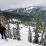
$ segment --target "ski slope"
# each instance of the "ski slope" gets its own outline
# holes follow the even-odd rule
[[[11,39],[8,39],[8,42],[4,40],[1,40],[0,38],[0,46],[40,46],[42,45],[37,45],[32,43],[20,41],[15,40]]]
[[[6,42],[4,38],[2,41],[1,36],[0,34],[0,46],[40,46],[42,45],[35,44],[28,42],[28,32],[29,28],[28,30],[29,27],[25,26],[20,24],[19,27],[20,25],[21,31],[20,29],[21,40],[20,41],[12,39],[7,38],[8,42],[7,40]],[[32,32],[34,27],[30,27],[31,28],[31,32]],[[13,26],[11,24],[11,30]],[[32,33],[32,36],[34,36],[34,33]],[[33,39],[33,38],[32,37],[32,39]]]

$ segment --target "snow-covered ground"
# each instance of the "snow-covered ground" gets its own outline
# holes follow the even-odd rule
[[[11,39],[8,39],[8,42],[4,40],[1,40],[0,38],[0,46],[40,46],[42,45],[37,45],[32,43],[20,41],[15,40]]]
[[[23,42],[27,41],[28,43],[28,36],[29,26],[20,25],[21,28],[22,26],[22,29],[20,31],[22,41],[25,41]],[[32,36],[35,36],[34,35],[33,28],[35,27],[30,27],[31,31],[32,33],[33,31]],[[33,37],[32,38],[33,41]]]
[[[0,46],[40,46],[42,45],[35,44],[28,42],[28,33],[29,29],[27,28],[30,28],[21,24],[19,25],[21,29],[20,32],[21,37],[21,41],[19,41],[11,39],[8,38],[8,40],[7,38],[8,42],[4,40],[1,39],[1,35],[0,38]],[[32,32],[34,27],[29,27],[31,28],[31,32]],[[11,25],[11,30],[13,26],[14,25]],[[31,35],[34,36],[34,33]],[[33,40],[33,37],[32,38]]]

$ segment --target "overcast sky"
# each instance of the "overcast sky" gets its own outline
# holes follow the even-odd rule
[[[25,7],[32,6],[46,6],[46,0],[0,0],[0,9],[4,9],[13,8]]]

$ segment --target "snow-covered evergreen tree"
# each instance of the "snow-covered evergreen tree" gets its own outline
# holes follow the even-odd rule
[[[35,31],[35,34],[33,42],[34,43],[38,44],[39,42],[39,38],[38,29],[35,29],[34,33]]]
[[[32,42],[32,34],[30,29],[30,25],[29,27],[28,37],[28,41],[31,42]]]
[[[10,24],[8,22],[8,37],[11,38],[12,38],[10,27]]]
[[[14,38],[12,39],[16,39],[16,28],[13,28],[13,36]]]
[[[46,23],[45,21],[44,28],[42,35],[42,42],[41,40],[42,46],[46,46]]]
[[[44,38],[43,38],[45,30],[45,22],[43,22],[42,25],[41,37],[40,44],[43,44]]]
[[[39,33],[41,33],[41,27],[42,25],[41,16],[39,12],[36,18],[36,26],[35,31],[34,29],[35,34],[33,42],[37,44],[39,43]]]
[[[19,23],[17,23],[16,35],[17,40],[20,40],[20,33],[19,28],[20,30],[19,25]]]
[[[45,32],[44,41],[43,39],[43,44],[41,45],[46,46],[46,34]]]

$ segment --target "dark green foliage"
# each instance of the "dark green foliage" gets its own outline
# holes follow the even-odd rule
[[[18,22],[17,24],[16,35],[16,39],[18,40],[22,40],[20,38],[20,33],[19,28],[20,30]]]
[[[28,39],[29,42],[32,42],[32,34],[30,29],[30,25],[29,28]]]
[[[37,38],[39,38],[39,34],[37,33],[39,33],[37,29],[35,29],[34,33],[35,31],[35,34],[33,42],[34,43],[38,44],[39,43],[39,39]]]
[[[22,15],[10,13],[11,12],[3,12],[3,15],[8,19],[14,18],[25,21],[29,21],[34,17],[30,16]]]
[[[34,29],[35,34],[33,42],[34,43],[38,44],[39,42],[39,36],[40,38],[39,33],[41,33],[41,30],[40,32],[42,25],[41,17],[39,16],[41,16],[39,12],[38,15],[36,17],[36,26],[35,31]]]

